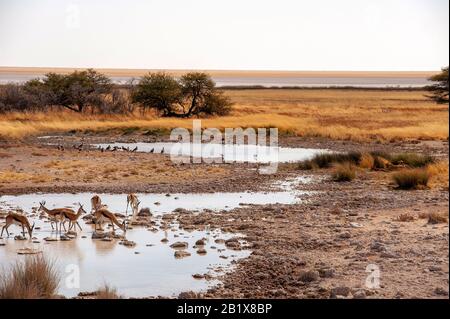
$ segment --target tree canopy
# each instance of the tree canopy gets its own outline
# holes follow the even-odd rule
[[[151,73],[141,78],[132,95],[133,102],[141,104],[145,108],[153,108],[160,112],[162,116],[189,117],[202,114],[209,115],[224,115],[229,113],[231,108],[231,102],[221,91],[217,89],[215,83],[208,74],[201,72],[192,72],[185,74],[178,80],[169,74],[158,72],[160,73]]]
[[[443,103],[441,104],[449,103],[449,66],[442,68],[442,72],[433,76],[428,79],[436,83],[427,87],[427,88],[432,94],[428,96],[438,103]]]

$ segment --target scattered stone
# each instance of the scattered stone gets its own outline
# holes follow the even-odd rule
[[[14,237],[14,241],[15,240],[21,241],[26,240],[26,237],[25,237],[21,235],[17,235]]]
[[[360,224],[353,222],[351,222],[350,225],[351,227],[356,228],[361,228],[364,227]]]
[[[189,252],[181,250],[176,250],[174,254],[175,258],[179,259],[191,256],[191,254]]]
[[[334,277],[335,271],[334,269],[328,268],[321,268],[323,269],[319,269],[319,274],[321,278],[330,278]]]
[[[204,275],[200,274],[193,274],[192,277],[196,279],[203,279],[206,277]]]
[[[46,237],[43,239],[47,242],[53,242],[58,241],[58,239],[53,237]]]
[[[94,231],[92,234],[91,238],[94,239],[102,239],[106,237],[109,237],[109,234],[102,232],[100,232]]]
[[[136,243],[134,241],[124,240],[118,243],[123,245],[123,246],[131,248],[136,246]]]
[[[339,286],[341,287],[336,287],[331,289],[331,298],[336,298],[339,296],[347,297],[350,293],[350,288],[345,286]]]
[[[202,255],[208,254],[207,253],[206,249],[198,249],[197,252],[197,254]]]
[[[114,240],[110,237],[105,237],[101,239],[101,241],[110,242]]]
[[[319,277],[319,272],[318,272],[314,270],[309,270],[311,271],[301,271],[299,274],[299,280],[303,282],[313,282],[318,280],[320,276]]]
[[[187,249],[188,247],[188,243],[186,242],[176,242],[169,246],[172,248],[177,249]]]
[[[448,290],[445,289],[441,287],[436,287],[434,291],[435,296],[436,295],[443,296],[448,296],[449,294]]]
[[[206,244],[204,239],[200,239],[196,241],[195,244],[197,246],[204,246]]]
[[[138,216],[141,217],[151,217],[152,215],[152,214],[149,208],[148,207],[144,207],[146,208],[143,208],[139,211]]]
[[[164,238],[162,239],[161,240],[162,243],[167,243],[168,241],[168,239],[166,238]]]
[[[342,233],[338,236],[342,239],[347,239],[351,238],[351,234],[348,232],[343,232],[345,233]]]
[[[42,250],[29,248],[21,248],[23,249],[18,249],[17,252],[20,255],[30,255],[42,253]]]
[[[364,299],[366,298],[366,294],[364,290],[360,289],[361,290],[358,290],[351,295],[353,295],[353,299]]]

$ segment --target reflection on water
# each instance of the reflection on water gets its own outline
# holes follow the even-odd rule
[[[215,239],[227,239],[237,234],[225,234],[218,230],[189,232],[178,228],[177,221],[172,221],[169,229],[165,230],[151,231],[145,227],[135,227],[127,232],[126,238],[137,243],[135,247],[129,248],[120,244],[118,238],[110,242],[91,239],[94,226],[85,224],[80,218],[80,224],[84,231],[78,232],[77,238],[70,241],[45,242],[44,238],[56,236],[48,222],[32,217],[38,228],[33,235],[39,243],[14,240],[13,235],[0,241],[6,245],[0,247],[0,268],[26,256],[17,255],[17,250],[23,248],[40,249],[46,254],[57,259],[58,268],[63,275],[60,289],[60,293],[67,296],[75,296],[81,291],[94,291],[105,282],[118,288],[119,293],[129,297],[162,296],[174,296],[183,291],[199,291],[218,283],[214,280],[194,279],[192,274],[217,274],[217,271],[231,270],[232,261],[249,256],[249,250],[237,251],[226,249],[223,243],[215,243]],[[160,226],[162,215],[181,207],[188,210],[228,210],[243,204],[295,203],[304,193],[295,190],[295,185],[312,181],[304,177],[276,184],[280,191],[275,192],[245,193],[179,194],[138,194],[142,207],[149,207],[154,215],[155,227]],[[90,199],[93,194],[83,193],[79,194],[36,194],[0,197],[0,207],[4,210],[20,208],[29,213],[42,200],[46,200],[49,208],[66,206],[76,208],[78,202],[82,203],[86,208],[90,208]],[[126,208],[126,194],[100,194],[102,200],[113,212],[124,213]],[[72,264],[80,268],[80,288],[68,288],[65,284],[66,270],[73,271]],[[173,249],[168,246],[177,241],[188,242],[191,256],[181,259],[175,259]],[[207,255],[199,255],[193,247],[196,240],[206,238]],[[10,231],[17,235],[20,231],[19,227],[11,226]],[[164,238],[168,238],[167,244],[160,241]],[[122,234],[119,229],[116,234]]]
[[[200,151],[198,154],[204,159],[223,159],[223,162],[246,162],[255,163],[296,162],[312,158],[314,155],[330,151],[322,149],[292,148],[255,145],[245,145],[235,144],[231,145],[203,143],[204,144],[178,143],[141,143],[123,143],[101,144],[94,144],[95,147],[107,148],[108,146],[122,149],[122,147],[132,150],[137,147],[137,152],[146,152],[170,154],[173,148],[173,155],[184,157],[192,154],[196,157],[200,157],[193,151],[197,146]]]

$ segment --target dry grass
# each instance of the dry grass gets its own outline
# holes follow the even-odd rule
[[[373,91],[351,90],[232,90],[225,93],[236,103],[230,116],[203,119],[203,127],[216,127],[220,129],[228,127],[277,127],[282,134],[294,134],[300,136],[320,136],[334,139],[371,140],[386,141],[408,139],[448,139],[448,106],[435,104],[424,97],[425,92],[417,91]],[[77,130],[84,131],[88,130],[95,131],[120,130],[124,132],[141,130],[145,132],[155,130],[165,131],[175,127],[192,128],[192,121],[188,119],[158,118],[152,113],[143,117],[136,115],[126,117],[115,115],[81,115],[66,111],[61,111],[56,113],[48,114],[43,113],[29,114],[16,113],[0,115],[0,137],[9,138],[20,138],[24,136]]]
[[[428,173],[431,177],[430,186],[433,187],[439,187],[446,188],[448,191],[449,183],[449,164],[448,160],[444,161],[440,161],[436,163],[428,165],[427,168]]]
[[[429,224],[433,224],[446,223],[448,222],[448,212],[446,213],[433,212],[431,213],[421,213],[419,214],[419,218],[423,219],[427,219]]]
[[[423,169],[404,169],[394,173],[392,177],[394,181],[397,185],[399,189],[415,189],[427,187],[430,178],[430,174],[428,173],[427,169],[421,168]]]
[[[117,293],[117,289],[108,285],[109,284],[104,284],[104,286],[99,289],[96,294],[96,299],[121,299],[122,297]]]
[[[350,163],[345,163],[341,164],[338,164],[335,169],[332,176],[332,179],[337,182],[348,182],[353,180],[356,176],[356,170],[354,166]]]
[[[56,294],[60,279],[59,275],[56,270],[54,261],[48,259],[40,255],[36,256],[29,256],[23,261],[18,261],[7,270],[3,270],[0,274],[0,299],[30,299],[51,298]]]

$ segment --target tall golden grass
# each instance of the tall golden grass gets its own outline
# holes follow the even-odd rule
[[[60,279],[59,274],[56,269],[54,261],[51,260],[41,255],[35,256],[28,256],[25,260],[17,261],[8,269],[2,269],[0,276],[0,299],[31,299],[52,298],[57,292]]]
[[[299,136],[316,136],[334,139],[347,139],[364,141],[371,140],[436,139],[448,139],[448,106],[436,104],[425,97],[426,92],[418,91],[390,91],[338,90],[274,90],[229,90],[225,92],[235,104],[232,113],[228,116],[203,119],[202,127],[215,127],[221,129],[228,127],[277,127],[281,134],[291,134]],[[171,129],[177,127],[192,128],[192,119],[160,118],[150,113],[144,116],[136,114],[127,116],[115,115],[96,115],[78,114],[62,110],[51,113],[13,113],[0,115],[0,138],[21,138],[32,135],[61,132],[68,132],[74,130],[84,131],[88,130],[95,131],[120,130]]]

